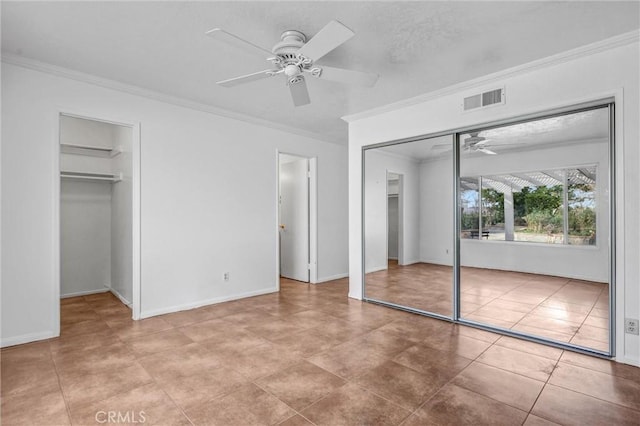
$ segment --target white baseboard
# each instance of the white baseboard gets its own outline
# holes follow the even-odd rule
[[[388,266],[386,265],[382,266],[379,266],[368,269],[364,272],[367,274],[384,270],[388,270]]]
[[[128,307],[131,308],[132,304],[130,301],[129,301],[116,290],[112,288],[111,287],[110,291],[113,295],[117,297],[120,301]]]
[[[31,333],[23,335],[5,338],[0,339],[0,347],[4,348],[7,347],[33,342],[41,340],[45,340],[51,338],[57,337],[58,335],[52,331],[47,331],[45,332]]]
[[[640,360],[638,359],[634,359],[627,357],[623,357],[621,360],[617,358],[616,357],[616,361],[622,363],[635,366],[638,367],[640,367]]]
[[[349,292],[348,297],[355,300],[362,300],[362,297],[358,297],[350,293]]]
[[[314,284],[322,283],[339,279],[346,278],[350,275],[347,273],[341,273],[343,274],[338,274],[326,277],[319,278]]]
[[[265,289],[233,295],[203,300],[164,308],[141,312],[140,319],[187,310],[198,308],[204,306],[212,305],[229,301],[278,292],[278,287],[272,287],[274,288]]]
[[[61,299],[75,297],[102,293],[111,291],[110,290],[110,288],[106,287],[102,288],[104,289],[90,290],[82,291],[78,292],[63,294],[59,295]]]
[[[453,267],[452,263],[450,261],[442,260],[424,259],[422,259],[418,262],[421,263],[430,264],[444,266],[448,266]]]

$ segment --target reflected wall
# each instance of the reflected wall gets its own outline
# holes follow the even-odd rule
[[[388,303],[402,307],[448,317],[453,317],[453,239],[454,232],[453,209],[454,201],[453,186],[453,135],[367,149],[364,152],[364,262],[365,267],[364,294],[365,299]]]

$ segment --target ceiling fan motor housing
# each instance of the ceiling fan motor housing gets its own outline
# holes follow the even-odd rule
[[[286,30],[281,35],[281,40],[273,47],[272,51],[276,56],[274,63],[279,66],[287,77],[289,85],[302,82],[304,79],[300,74],[304,71],[308,70],[312,65],[312,61],[297,54],[298,50],[305,44],[307,40],[305,35],[301,32],[296,30]]]
[[[274,46],[272,50],[273,53],[279,56],[284,56],[291,55],[294,57],[296,56],[296,52],[306,43],[306,36],[301,32],[294,30],[287,30],[282,33],[281,37],[281,41]]]

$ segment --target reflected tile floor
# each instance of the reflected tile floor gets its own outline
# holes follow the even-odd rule
[[[461,271],[461,313],[463,318],[500,327],[607,352],[608,348],[608,317],[609,301],[607,284],[534,274],[476,268],[463,267]],[[395,260],[390,260],[388,269],[366,274],[366,295],[370,298],[448,316],[452,316],[452,267],[423,263],[401,266]]]
[[[527,424],[640,424],[640,369],[384,307],[348,299],[348,283],[344,279],[315,286],[282,279],[280,292],[133,322],[128,309],[109,293],[62,300],[61,307],[62,336],[56,339],[2,349],[1,421],[3,425],[77,425],[110,423],[188,425],[324,425]],[[563,294],[570,298],[587,292],[570,286]],[[577,319],[589,315],[576,308]]]

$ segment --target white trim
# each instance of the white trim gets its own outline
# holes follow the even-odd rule
[[[109,89],[127,93],[166,103],[252,124],[302,136],[334,144],[345,145],[346,141],[331,138],[325,135],[291,126],[273,122],[259,118],[194,101],[131,85],[66,68],[61,67],[10,53],[2,52],[1,62],[81,82],[95,85]]]
[[[132,308],[132,303],[129,301],[123,296],[115,289],[114,288],[110,288],[109,291],[116,297],[125,305],[130,308]]]
[[[623,357],[622,359],[616,358],[616,361],[619,362],[626,364],[632,365],[638,367],[640,367],[640,360],[627,357]]]
[[[141,255],[142,251],[141,242],[141,167],[141,124],[138,122],[131,127],[132,137],[132,247],[132,300],[130,304],[132,311],[132,319],[139,321],[142,303],[142,288]]]
[[[480,77],[407,99],[342,117],[343,120],[349,123],[366,118],[408,107],[449,95],[465,92],[477,87],[496,83],[507,78],[528,73],[537,70],[557,65],[604,51],[636,42],[640,39],[640,30],[635,30],[623,34],[537,60]]]
[[[332,281],[349,277],[349,273],[341,273],[343,274],[338,274],[326,277],[319,278],[316,282],[317,284]]]
[[[350,291],[348,294],[348,298],[350,298],[356,300],[362,301],[363,300],[362,296],[360,296],[353,294]]]
[[[367,274],[381,271],[386,270],[388,269],[388,265],[383,265],[385,266],[379,266],[370,268],[365,271],[365,274]]]
[[[275,280],[277,291],[280,292],[280,220],[280,153],[278,149],[275,150],[275,171],[276,175],[275,194],[276,223],[275,230],[275,266],[276,264],[275,272]]]
[[[230,301],[242,299],[250,297],[274,293],[278,293],[279,289],[277,285],[275,287],[238,294],[203,300],[154,310],[141,312],[141,319],[177,312],[183,311]]]
[[[111,291],[111,289],[110,288],[105,286],[103,289],[89,290],[76,292],[72,293],[62,294],[60,295],[60,299],[70,298],[79,296],[83,296],[87,295],[105,293]]]
[[[397,145],[402,145],[400,144],[390,145],[382,146],[377,148],[376,154],[386,156],[392,158],[399,159],[404,161],[408,161],[412,163],[419,164],[423,161],[420,159],[399,153],[387,151],[386,152],[385,148],[391,148]],[[414,141],[417,142],[419,141]]]
[[[287,153],[276,148],[276,254],[276,278],[279,292],[280,274],[280,234],[279,227],[281,222],[280,217],[280,154],[289,155],[308,160],[309,186],[308,194],[309,200],[309,219],[308,223],[309,231],[309,284],[318,284],[318,249],[317,245],[318,237],[318,195],[317,184],[318,180],[317,161],[317,157],[309,157],[305,155],[287,151]]]
[[[53,142],[50,147],[52,150],[53,164],[51,182],[53,195],[52,222],[52,255],[53,299],[51,302],[53,306],[51,321],[53,336],[49,337],[56,337],[60,335],[60,329],[61,315],[60,310],[61,288],[61,216],[60,212],[61,206],[60,157],[60,146],[59,142],[60,128],[60,109],[56,109],[52,118],[53,124],[51,137]],[[35,333],[36,335],[41,333]]]
[[[318,228],[318,186],[317,157],[309,158],[309,242],[309,281],[312,285],[318,283],[318,244],[317,240]]]
[[[54,338],[59,336],[59,331],[52,330],[43,332],[32,333],[0,339],[0,347],[5,348],[17,345],[23,344]]]
[[[625,356],[625,341],[632,336],[625,333],[624,325],[625,311],[625,291],[626,287],[625,270],[625,207],[627,203],[625,196],[624,137],[624,91],[622,87],[613,92],[615,113],[614,141],[615,145],[615,216],[616,227],[615,232],[615,265],[616,269],[615,286],[615,360],[626,363],[640,366],[640,359],[632,360]]]

